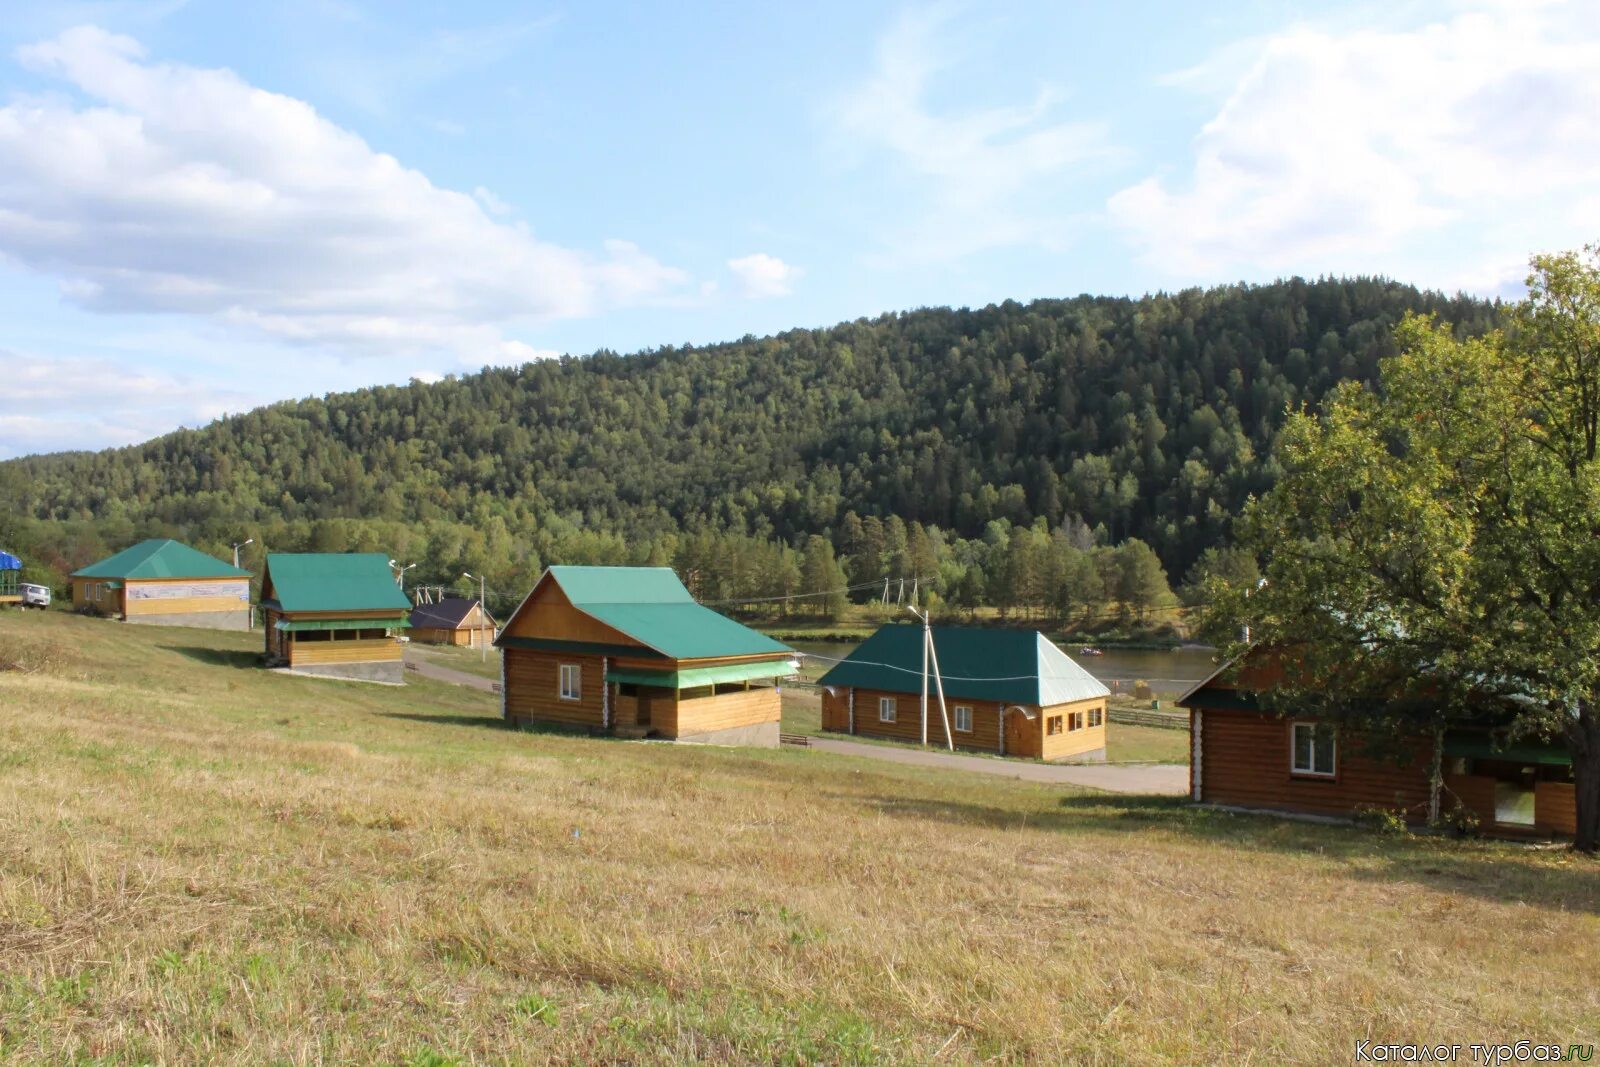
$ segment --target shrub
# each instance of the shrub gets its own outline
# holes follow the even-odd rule
[[[1398,809],[1391,809],[1376,805],[1361,805],[1356,808],[1353,817],[1356,824],[1384,835],[1398,836],[1408,834],[1408,829],[1404,812]]]

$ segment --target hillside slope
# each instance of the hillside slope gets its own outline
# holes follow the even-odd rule
[[[1594,1041],[1594,976],[1600,968],[1600,877],[1593,864],[1504,844],[1384,837],[1363,831],[1190,810],[1173,801],[1112,797],[963,773],[938,774],[803,750],[737,751],[506,731],[492,695],[428,682],[396,688],[281,676],[254,667],[257,635],[114,624],[57,613],[0,616],[0,1050],[15,1062],[412,1063],[1347,1062],[1356,1041]]]
[[[271,406],[126,449],[27,458],[0,464],[0,492],[18,516],[157,524],[186,531],[250,522],[352,518],[366,521],[503,520],[511,534],[574,525],[640,539],[699,525],[768,534],[792,543],[811,532],[834,533],[846,511],[912,520],[971,538],[996,518],[1022,524],[1077,515],[1113,542],[1133,535],[1150,543],[1175,575],[1219,537],[1246,495],[1273,481],[1268,447],[1286,406],[1315,400],[1340,378],[1368,378],[1389,347],[1389,327],[1407,310],[1433,311],[1476,331],[1491,319],[1493,307],[1467,298],[1449,299],[1388,281],[1361,278],[1196,290],[1135,300],[1085,297],[965,310],[932,309],[718,345],[549,361],[428,384],[373,389]]]

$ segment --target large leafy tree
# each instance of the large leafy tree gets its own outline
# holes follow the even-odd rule
[[[1402,353],[1384,362],[1378,388],[1347,381],[1331,393],[1319,414],[1300,412],[1289,418],[1279,443],[1283,475],[1271,491],[1247,507],[1240,534],[1265,561],[1265,585],[1218,587],[1217,621],[1251,626],[1255,644],[1277,649],[1293,661],[1278,697],[1288,703],[1310,704],[1378,739],[1490,716],[1512,736],[1563,740],[1572,755],[1577,799],[1577,848],[1600,850],[1600,245],[1577,252],[1533,258],[1527,299],[1509,311],[1505,330],[1467,339],[1430,318],[1411,316],[1397,330]]]

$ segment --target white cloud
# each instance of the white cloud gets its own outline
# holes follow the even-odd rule
[[[265,399],[213,384],[202,384],[184,376],[129,369],[125,364],[101,358],[40,356],[0,350],[0,381],[7,383],[0,391],[0,458],[58,449],[92,449],[133,444],[183,425],[200,426],[230,411],[244,411]]]
[[[375,354],[447,349],[482,363],[516,359],[526,347],[501,332],[512,324],[674,299],[692,280],[626,241],[609,241],[595,254],[539,241],[525,225],[496,222],[483,208],[495,201],[447,190],[319,115],[306,102],[253,87],[231,72],[147,61],[137,41],[84,26],[17,53],[24,65],[67,82],[84,100],[55,96],[17,99],[0,109],[0,254],[61,279],[66,299],[91,310],[188,313],[250,328],[272,337]]]
[[[505,216],[513,213],[512,207],[486,187],[479,184],[473,191],[473,195],[486,210],[497,216]]]
[[[742,294],[751,298],[778,297],[788,295],[792,290],[794,284],[803,274],[803,270],[766,253],[755,253],[750,255],[729,260],[727,265],[738,280]]]
[[[1060,119],[1061,89],[1045,85],[1025,104],[937,111],[927,100],[936,81],[945,76],[954,77],[966,45],[952,48],[946,39],[952,11],[948,6],[906,10],[879,43],[874,71],[866,81],[838,101],[830,116],[847,154],[857,166],[880,163],[871,157],[885,155],[895,168],[908,172],[914,186],[917,216],[893,241],[903,259],[952,259],[983,249],[1026,244],[1054,246],[1064,239],[1067,227],[1057,208],[1064,183],[1076,166],[1115,155],[1104,122]]]
[[[1178,277],[1210,279],[1245,272],[1385,272],[1431,284],[1499,291],[1523,273],[1528,251],[1575,246],[1600,231],[1600,126],[1593,118],[1600,95],[1600,26],[1580,5],[1495,4],[1413,29],[1296,27],[1258,40],[1222,105],[1194,140],[1193,170],[1180,182],[1152,175],[1110,197],[1109,215],[1143,250],[1147,261]],[[1241,68],[1236,46],[1223,58],[1170,79],[1204,88],[1228,67]]]

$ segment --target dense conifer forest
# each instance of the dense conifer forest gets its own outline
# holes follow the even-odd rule
[[[927,309],[723,344],[565,358],[447,379],[281,403],[124,449],[20,458],[0,465],[0,543],[28,554],[37,574],[51,579],[142,536],[173,535],[214,551],[253,536],[251,550],[381,550],[418,565],[411,580],[453,585],[462,571],[483,572],[509,598],[550,562],[648,562],[676,564],[708,601],[769,596],[905,577],[929,581],[945,601],[1068,618],[1112,597],[1138,613],[1167,601],[1166,587],[1211,568],[1248,566],[1226,552],[1229,524],[1247,497],[1274,483],[1273,440],[1287,409],[1316,402],[1339,379],[1370,379],[1392,349],[1391,328],[1407,310],[1433,312],[1469,333],[1488,327],[1497,307],[1370,277],[1230,286],[1129,299],[1086,296],[969,310]],[[798,603],[833,611],[837,597]]]

